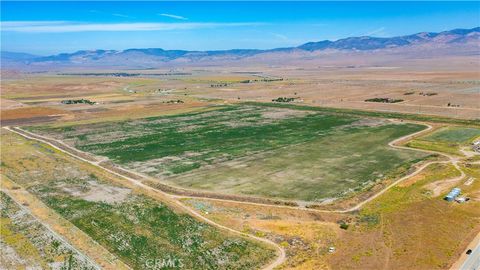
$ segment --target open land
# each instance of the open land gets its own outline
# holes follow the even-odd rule
[[[96,269],[99,267],[93,262],[89,261],[87,257],[83,254],[79,253],[61,238],[38,221],[22,206],[13,201],[9,196],[0,191],[1,221],[2,226],[1,231],[2,241],[0,242],[2,251],[1,256],[2,266],[8,268],[29,267],[48,268],[79,269]]]
[[[10,251],[1,260],[7,267],[73,265],[79,268],[100,266],[107,269],[144,268],[146,260],[151,258],[170,259],[188,268],[217,269],[253,269],[272,266],[283,269],[449,269],[480,230],[480,155],[471,148],[480,135],[478,61],[469,56],[447,56],[443,59],[324,55],[321,62],[313,58],[279,65],[235,65],[180,68],[173,73],[167,69],[112,71],[143,74],[123,77],[86,74],[107,72],[103,70],[75,70],[71,72],[19,73],[2,77],[1,126],[21,126],[26,130],[64,143],[79,150],[72,152],[2,129],[2,192],[2,249]],[[461,187],[466,203],[446,202],[443,198],[453,187]],[[156,183],[190,191],[189,195],[169,195],[156,190]],[[293,201],[288,205],[270,205],[238,197]],[[103,169],[107,165],[132,172],[126,176]],[[377,97],[404,101],[395,103],[364,102]],[[67,104],[61,101],[86,99],[93,103]],[[126,178],[133,175],[150,180],[147,186],[140,180]],[[267,240],[261,242],[247,236]],[[202,194],[223,194],[216,197]]]
[[[30,128],[36,132],[59,139],[81,150],[105,157],[129,169],[153,176],[167,183],[182,187],[228,193],[308,201],[319,201],[323,199],[340,197],[350,191],[359,191],[383,178],[406,163],[420,160],[427,155],[413,151],[392,149],[388,144],[391,140],[422,130],[422,125],[395,123],[386,120],[321,113],[290,109],[243,105],[233,105],[205,112],[162,117],[155,117],[132,121],[66,126],[55,128]]]
[[[2,131],[2,172],[17,185],[38,198],[45,204],[123,261],[129,266],[137,269],[144,268],[149,259],[173,260],[176,265],[182,264],[184,267],[202,269],[239,269],[256,268],[266,263],[274,253],[268,248],[240,237],[221,232],[212,226],[201,222],[155,199],[113,182],[79,165],[46,146],[32,142],[11,133]]]

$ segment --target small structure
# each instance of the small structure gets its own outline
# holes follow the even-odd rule
[[[461,191],[461,189],[459,188],[455,188],[451,190],[444,199],[448,201],[454,201],[457,196],[460,195]]]
[[[479,152],[480,154],[480,140],[473,142],[472,145],[472,150],[476,152]]]
[[[454,200],[458,203],[464,203],[469,201],[471,199],[468,197],[458,197]]]

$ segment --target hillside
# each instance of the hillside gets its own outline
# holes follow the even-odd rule
[[[64,53],[47,56],[37,56],[25,53],[1,52],[2,67],[47,67],[51,65],[59,66],[84,67],[135,67],[145,68],[172,65],[203,63],[213,64],[234,61],[254,61],[259,60],[269,62],[278,62],[278,59],[299,59],[307,57],[316,57],[323,52],[334,53],[388,53],[392,54],[406,52],[410,54],[429,55],[444,55],[445,53],[453,55],[466,55],[477,54],[480,44],[480,27],[469,29],[456,29],[437,33],[423,32],[411,35],[384,38],[366,36],[345,38],[334,41],[326,40],[315,42],[309,42],[296,47],[278,48],[266,50],[242,49],[207,51],[165,50],[160,48],[130,49],[121,51],[113,50],[83,50],[72,53]]]

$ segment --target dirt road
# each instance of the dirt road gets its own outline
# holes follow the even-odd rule
[[[415,123],[425,125],[426,129],[396,139],[390,142],[389,146],[399,149],[404,149],[424,152],[425,153],[436,154],[446,157],[447,161],[432,161],[424,164],[411,173],[397,180],[372,196],[353,207],[342,210],[329,210],[313,209],[291,206],[257,203],[224,199],[209,198],[190,196],[181,196],[169,194],[145,184],[138,180],[125,175],[121,174],[103,166],[100,160],[86,153],[67,145],[61,141],[36,134],[26,131],[18,127],[13,128],[7,127],[3,127],[6,129],[28,139],[35,140],[47,144],[56,149],[68,155],[97,167],[109,173],[127,180],[137,186],[150,191],[159,193],[166,197],[171,198],[176,204],[189,213],[199,219],[220,229],[263,242],[268,244],[276,248],[278,252],[278,256],[275,261],[264,267],[264,269],[272,269],[282,264],[285,260],[285,250],[280,246],[272,241],[241,232],[224,226],[209,219],[187,206],[183,204],[177,199],[182,198],[204,198],[204,199],[248,204],[292,209],[315,212],[346,213],[358,210],[366,204],[380,196],[399,183],[420,173],[431,164],[452,163],[461,174],[457,179],[459,180],[465,177],[465,173],[463,172],[458,164],[458,158],[450,155],[439,152],[427,150],[415,149],[397,145],[397,144],[411,139],[428,132],[434,128],[432,126],[424,123]],[[141,179],[145,177],[131,170],[121,169]]]
[[[164,192],[144,184],[138,180],[132,178],[118,173],[102,166],[98,161],[93,161],[74,154],[55,145],[48,141],[48,138],[28,132],[17,127],[18,128],[3,127],[6,129],[28,139],[38,141],[47,144],[56,149],[68,155],[99,168],[111,174],[122,178],[143,189],[160,194],[168,198],[175,198],[172,196]],[[262,269],[269,270],[273,269],[282,264],[286,258],[285,250],[281,246],[270,240],[241,232],[227,227],[217,223],[205,217],[199,213],[175,199],[172,201],[184,210],[193,216],[202,221],[218,228],[235,234],[262,242],[274,247],[277,250],[278,254],[277,258],[272,262],[262,268]]]
[[[73,251],[77,253],[82,259],[89,262],[96,269],[110,269],[114,270],[127,269],[131,269],[97,242],[73,224],[62,217],[26,190],[17,186],[17,185],[6,177],[2,175],[1,180],[1,191],[6,194],[24,211],[25,211],[41,224],[53,235],[60,241]],[[34,209],[29,207],[34,205]]]

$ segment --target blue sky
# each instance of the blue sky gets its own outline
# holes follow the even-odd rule
[[[306,42],[366,35],[384,37],[409,34],[426,31],[435,32],[457,28],[472,28],[480,25],[480,2],[319,2],[131,2],[95,2],[41,2],[1,1],[2,39],[2,50],[33,53],[42,55],[81,50],[106,49],[151,48],[198,50],[211,50],[241,48],[256,48],[261,49],[292,46],[297,46]]]

